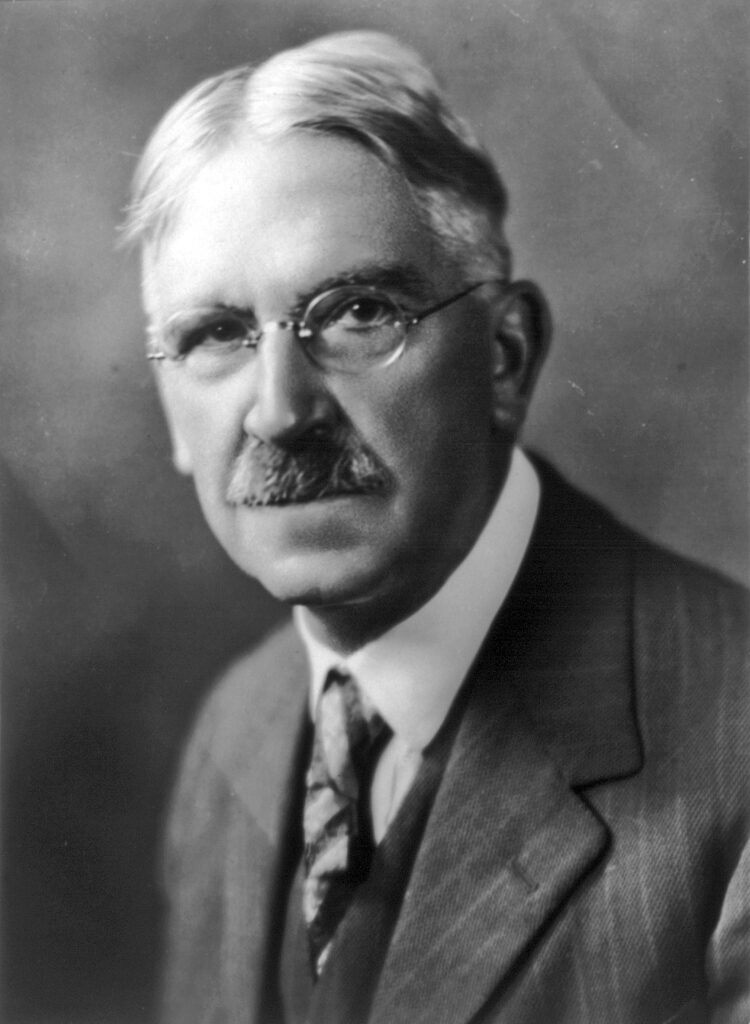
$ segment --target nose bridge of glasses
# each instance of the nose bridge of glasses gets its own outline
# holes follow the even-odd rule
[[[311,386],[309,380],[313,368],[311,359],[306,346],[305,339],[313,334],[306,326],[304,322],[294,318],[288,317],[275,320],[263,321],[254,328],[251,338],[243,343],[247,346],[257,350],[257,361],[260,371],[260,376],[266,385],[272,384],[271,390],[282,392],[287,391],[293,392],[307,389]]]
[[[274,320],[267,320],[248,330],[247,337],[243,344],[247,347],[255,347],[273,327],[281,331],[292,331],[295,338],[303,340],[312,337],[313,332],[306,324],[304,320],[292,318],[283,318]]]

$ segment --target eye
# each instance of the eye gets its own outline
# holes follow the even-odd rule
[[[321,319],[321,330],[331,327],[355,333],[370,331],[392,326],[398,319],[398,310],[387,296],[361,293],[344,297],[338,297],[332,307],[322,308],[317,312]]]
[[[173,325],[173,336],[176,355],[184,357],[196,350],[208,352],[213,351],[232,351],[240,347],[251,334],[251,328],[243,319],[236,314],[224,311],[210,311],[212,312],[194,314]]]

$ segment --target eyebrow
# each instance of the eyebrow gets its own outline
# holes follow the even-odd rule
[[[323,292],[337,287],[349,285],[361,285],[398,293],[405,298],[415,301],[427,301],[434,291],[425,274],[412,264],[385,264],[367,263],[352,267],[318,281],[310,288],[296,294],[286,314],[293,317],[300,315],[311,301]],[[252,306],[216,301],[191,308],[220,312],[227,312],[244,316],[254,316],[255,312]],[[184,310],[178,309],[173,316]]]
[[[414,264],[403,264],[363,263],[320,280],[309,289],[297,293],[286,314],[293,318],[301,315],[309,303],[321,293],[337,287],[349,285],[360,285],[397,293],[407,299],[417,302],[426,302],[434,297],[434,287],[424,273]],[[255,311],[252,306],[216,301],[195,307],[209,313],[225,312],[245,317],[255,317]],[[185,310],[179,309],[166,318],[166,322]]]
[[[405,297],[413,299],[426,299],[432,291],[430,283],[424,273],[412,264],[381,264],[370,263],[357,266],[317,282],[315,286],[297,295],[293,312],[301,311],[318,295],[333,288],[349,285],[359,285],[377,288],[387,291],[394,291]]]

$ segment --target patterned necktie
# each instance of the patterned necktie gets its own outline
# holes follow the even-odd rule
[[[352,678],[334,669],[329,672],[316,712],[315,734],[304,809],[305,873],[303,908],[314,976],[318,977],[326,961],[334,933],[345,913],[357,887],[367,876],[373,849],[370,827],[365,809],[367,791],[375,758],[381,749],[389,731],[382,719],[365,705]]]

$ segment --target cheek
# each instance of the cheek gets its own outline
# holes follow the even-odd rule
[[[489,443],[492,430],[492,396],[489,354],[480,345],[456,345],[444,348],[441,358],[415,360],[415,366],[402,367],[410,372],[398,374],[399,364],[395,364],[393,377],[385,391],[380,407],[381,440],[378,452],[403,466],[418,479],[431,478],[449,463],[453,472],[462,477],[482,468],[475,461]],[[376,445],[378,441],[378,425],[371,422],[370,426]]]
[[[225,394],[195,395],[191,389],[176,385],[162,388],[162,399],[172,434],[175,453],[184,448],[190,461],[190,470],[200,492],[218,489],[226,473],[237,444],[238,432],[241,428],[241,414],[235,401]]]

